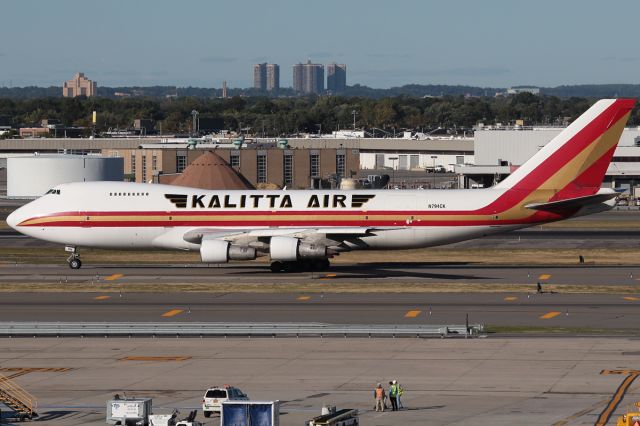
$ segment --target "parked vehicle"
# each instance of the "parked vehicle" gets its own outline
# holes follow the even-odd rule
[[[202,404],[204,416],[208,418],[214,412],[220,413],[221,411],[222,402],[229,401],[245,401],[249,399],[247,395],[239,389],[231,386],[226,385],[222,387],[210,387],[205,393]]]

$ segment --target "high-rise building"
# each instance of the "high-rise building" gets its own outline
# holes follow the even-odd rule
[[[263,91],[267,90],[270,91],[275,91],[279,90],[279,65],[273,64],[262,63],[260,64],[255,64],[253,68],[254,84],[253,88]]]
[[[262,63],[260,64],[255,64],[253,67],[253,72],[254,88],[262,91],[266,90],[267,80],[267,63]]]
[[[319,94],[324,91],[324,66],[321,64],[313,64],[309,59],[308,62],[304,64],[297,64],[293,66],[293,82],[294,90],[305,93],[314,93]]]
[[[227,91],[227,84],[226,80],[224,80],[222,86],[222,98],[224,99],[228,98]]]
[[[266,90],[271,91],[278,91],[280,86],[279,73],[279,64],[266,64]]]
[[[293,87],[294,91],[298,92],[302,92],[303,90],[303,64],[299,63],[294,65],[293,66]]]
[[[64,82],[63,87],[63,97],[69,97],[86,96],[88,97],[97,95],[97,83],[86,78],[84,73],[77,73],[73,79]]]
[[[333,63],[327,65],[327,90],[328,90],[334,93],[344,92],[346,89],[346,64],[339,64]]]

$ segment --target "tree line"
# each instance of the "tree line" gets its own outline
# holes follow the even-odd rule
[[[166,98],[161,99],[138,97],[115,99],[97,97],[17,99],[0,98],[0,124],[16,127],[39,125],[41,119],[56,119],[68,126],[91,127],[92,112],[97,111],[98,122],[95,130],[99,133],[114,128],[125,129],[131,127],[135,119],[155,119],[157,130],[161,125],[163,133],[191,133],[192,110],[197,110],[202,121],[208,119],[219,123],[219,128],[235,131],[242,129],[246,132],[267,137],[287,136],[302,133],[326,133],[341,129],[353,129],[354,116],[357,129],[379,129],[388,133],[406,130],[429,132],[439,128],[447,129],[451,132],[467,130],[479,123],[489,125],[497,123],[512,124],[517,120],[523,120],[526,125],[565,125],[586,110],[597,99],[576,97],[566,98],[523,93],[514,96],[493,98],[460,96],[426,97],[397,96],[378,99],[364,97],[316,96],[280,98],[234,96],[226,99],[190,97]],[[632,113],[629,125],[640,125],[640,117],[637,106]]]
[[[492,97],[497,93],[506,91],[506,88],[498,88],[461,85],[411,84],[384,89],[368,87],[364,85],[356,84],[346,87],[346,90],[338,95],[348,97],[363,97],[376,99],[405,96],[413,97],[444,96],[465,96]],[[98,96],[113,99],[123,96],[140,96],[154,98],[179,97],[217,98],[222,97],[222,88],[161,86],[140,86],[114,87],[98,86]],[[579,97],[600,98],[623,97],[640,97],[640,84],[586,84],[582,85],[565,85],[553,87],[539,87],[540,94],[547,96],[556,96],[562,98]],[[0,87],[0,98],[21,99],[52,97],[62,97],[62,87],[58,86],[41,87],[35,86],[26,87]],[[264,96],[273,98],[286,97],[296,97],[301,95],[291,88],[283,87],[273,93],[253,88],[235,88],[229,87],[227,92],[230,97],[236,96],[247,97]]]

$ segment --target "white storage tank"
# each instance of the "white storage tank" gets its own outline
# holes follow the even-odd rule
[[[123,181],[124,173],[124,161],[122,157],[109,157],[94,155],[41,154],[7,157],[7,197],[33,198],[41,196],[54,186],[65,183],[89,181]]]

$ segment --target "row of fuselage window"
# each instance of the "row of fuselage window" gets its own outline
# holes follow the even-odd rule
[[[127,193],[119,192],[112,192],[114,193],[109,193],[109,196],[149,196],[149,193],[142,193],[138,192],[134,193],[126,192]]]

